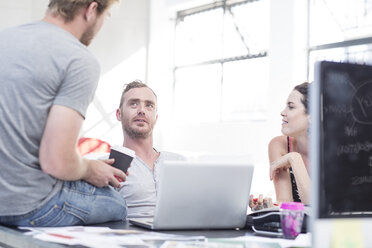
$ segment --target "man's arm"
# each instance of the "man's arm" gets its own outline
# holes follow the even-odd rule
[[[61,105],[53,105],[50,110],[40,146],[39,155],[41,167],[44,172],[58,179],[68,181],[84,180],[96,186],[101,187],[106,186],[109,184],[117,188],[121,183],[113,176],[117,176],[125,180],[126,176],[122,171],[111,166],[113,160],[104,161],[83,159],[78,153],[76,147],[80,129],[83,122],[83,118],[79,113],[72,109]]]

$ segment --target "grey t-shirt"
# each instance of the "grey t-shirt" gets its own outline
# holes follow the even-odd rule
[[[0,203],[0,216],[25,214],[39,207],[61,189],[62,182],[48,175],[41,171],[39,159],[39,147],[49,111],[52,105],[63,105],[76,111],[84,117],[89,104],[93,99],[99,78],[100,70],[98,62],[82,43],[71,34],[55,25],[41,21],[6,29],[0,31],[0,117]]]

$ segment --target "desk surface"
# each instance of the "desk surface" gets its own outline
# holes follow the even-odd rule
[[[17,229],[7,228],[9,227],[0,226],[0,247],[13,248],[22,248],[26,247],[33,248],[58,248],[65,247],[67,246],[38,240],[33,238],[25,235]],[[251,230],[247,229],[243,229],[239,230],[186,230],[158,231],[164,233],[180,235],[195,236],[204,236],[207,238],[230,238],[247,235],[254,235]],[[127,229],[132,230],[151,231],[149,230],[134,226],[127,221],[123,222],[111,222],[100,224],[93,225],[95,226],[108,227],[114,229]]]

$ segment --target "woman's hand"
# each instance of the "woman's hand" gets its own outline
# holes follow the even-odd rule
[[[292,167],[292,164],[294,164],[296,160],[300,159],[302,160],[301,156],[299,153],[295,152],[291,152],[284,155],[277,160],[271,163],[270,168],[270,180],[273,180],[274,177],[282,171],[288,171],[286,170]]]
[[[252,195],[250,195],[249,204],[249,206],[253,212],[254,211],[260,210],[265,208],[269,208],[273,207],[272,199],[269,197],[265,197],[264,199],[262,194],[260,194],[258,198],[254,198],[254,196]]]

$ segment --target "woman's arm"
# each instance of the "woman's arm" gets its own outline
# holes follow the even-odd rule
[[[272,171],[272,166],[270,166],[270,179],[273,180],[275,190],[276,194],[276,199],[277,203],[293,201],[291,181],[289,171],[286,169],[281,169],[275,170],[274,174]],[[268,149],[270,165],[275,161],[279,160],[281,157],[287,153],[287,144],[285,136],[279,136],[272,139],[269,144]],[[271,175],[275,174],[275,176]]]
[[[277,200],[281,202],[289,200],[289,201],[293,201],[292,190],[290,175],[288,169],[291,167],[296,180],[296,182],[301,201],[306,204],[310,203],[309,202],[309,198],[310,178],[300,153],[294,152],[286,153],[282,154],[286,149],[287,144],[285,136],[275,137],[270,143],[269,146],[270,172],[270,178],[274,180],[274,184],[276,192]]]

